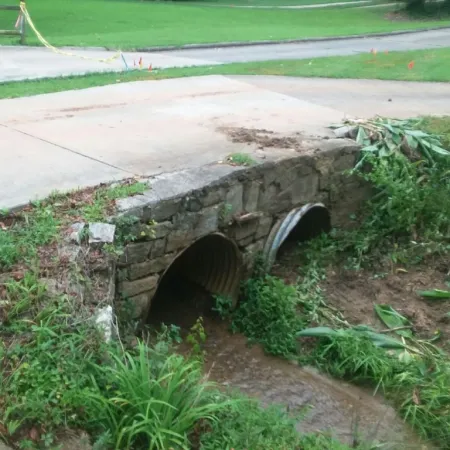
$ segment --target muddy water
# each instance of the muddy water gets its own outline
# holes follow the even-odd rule
[[[284,405],[288,411],[299,411],[305,408],[310,408],[304,418],[299,422],[297,428],[301,432],[328,431],[342,442],[353,445],[356,437],[365,442],[386,442],[390,444],[382,448],[399,449],[427,449],[411,431],[397,416],[394,410],[383,402],[382,398],[375,396],[369,391],[322,375],[311,368],[302,368],[294,363],[266,355],[258,346],[248,347],[245,337],[241,335],[230,335],[226,326],[215,321],[206,321],[206,328],[208,338],[206,343],[207,359],[206,370],[210,371],[211,378],[224,386],[228,386],[259,399],[263,405],[274,404]]]
[[[288,411],[297,412],[308,408],[305,417],[299,422],[297,427],[299,432],[327,431],[342,442],[352,446],[355,442],[355,437],[364,442],[385,442],[389,444],[382,449],[406,449],[423,450],[432,448],[421,443],[409,428],[383,400],[380,396],[373,396],[371,391],[324,376],[313,369],[300,367],[294,363],[266,355],[259,346],[248,347],[245,336],[231,334],[226,324],[208,311],[211,300],[207,294],[200,292],[187,284],[179,282],[171,285],[171,290],[161,299],[162,303],[153,312],[152,322],[162,321],[176,324],[182,327],[182,336],[186,335],[190,327],[201,314],[204,318],[204,325],[207,336],[205,344],[206,360],[205,370],[209,373],[210,379],[215,381],[225,388],[237,389],[250,396],[258,398],[263,405],[282,404]]]

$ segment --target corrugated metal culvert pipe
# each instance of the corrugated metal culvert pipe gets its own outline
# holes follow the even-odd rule
[[[223,234],[215,233],[199,239],[192,244],[178,255],[162,276],[155,295],[152,299],[148,322],[153,323],[157,322],[174,323],[181,326],[187,326],[200,315],[206,314],[211,309],[212,295],[223,295],[231,298],[234,304],[236,304],[239,292],[239,286],[241,279],[241,254],[235,243]],[[177,317],[183,323],[177,323]],[[193,316],[189,320],[187,316]]]
[[[283,244],[288,241],[302,242],[315,237],[319,235],[323,232],[329,232],[331,228],[331,218],[328,210],[322,203],[316,203],[312,204],[307,204],[301,207],[296,208],[289,212],[285,218],[279,220],[273,227],[266,241],[263,253],[263,257],[266,271],[270,271],[276,259],[278,253]]]

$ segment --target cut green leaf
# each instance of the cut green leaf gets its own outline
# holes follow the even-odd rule
[[[417,291],[417,294],[422,297],[439,300],[437,299],[450,299],[450,291],[443,290],[437,289],[433,289],[435,290],[431,290]]]
[[[316,328],[311,328],[303,330],[297,333],[298,338],[299,337],[329,337],[327,338],[335,337],[339,334],[338,332],[328,327],[314,327]]]
[[[380,319],[388,328],[393,329],[407,326],[411,326],[410,321],[405,317],[400,314],[393,308],[389,305],[375,305],[374,307],[375,311]],[[395,330],[396,333],[402,336],[408,337],[412,337],[412,331],[409,329],[405,329],[401,330]]]

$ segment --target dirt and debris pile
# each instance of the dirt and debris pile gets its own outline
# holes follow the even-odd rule
[[[300,134],[296,134],[292,136],[283,136],[282,134],[272,131],[264,129],[252,129],[240,127],[220,127],[218,130],[226,134],[233,143],[240,143],[250,145],[254,144],[260,149],[270,148],[291,149],[298,151],[302,150],[302,142]]]

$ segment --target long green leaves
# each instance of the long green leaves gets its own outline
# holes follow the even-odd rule
[[[140,343],[136,354],[129,353],[121,354],[109,353],[115,364],[106,369],[113,386],[109,396],[105,396],[104,388],[99,385],[97,394],[89,394],[88,399],[92,413],[92,420],[100,422],[104,429],[110,431],[115,450],[126,450],[134,448],[144,448],[150,450],[164,450],[172,447],[189,450],[188,434],[199,420],[215,421],[217,413],[228,404],[221,396],[214,399],[213,385],[204,381],[199,363],[195,361],[188,361],[176,354],[161,354]]]
[[[435,290],[430,290],[416,291],[419,296],[427,298],[436,300],[445,299],[450,299],[450,291],[437,289],[433,289]]]
[[[352,336],[366,338],[372,342],[377,347],[391,349],[401,349],[405,348],[405,344],[384,334],[377,333],[373,331],[368,327],[364,326],[358,326],[350,329],[342,330],[336,330],[326,327],[319,327],[306,329],[297,333],[297,337],[327,337],[331,339],[335,338]]]

